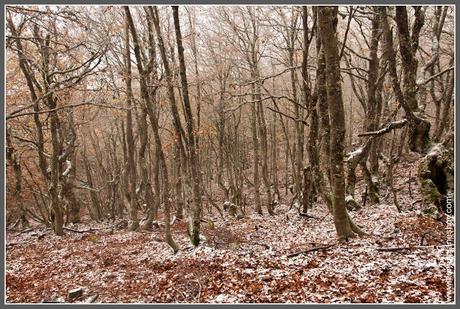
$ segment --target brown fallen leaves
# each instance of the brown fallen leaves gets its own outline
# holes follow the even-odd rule
[[[70,290],[81,287],[85,293],[77,301],[140,303],[175,303],[179,302],[196,303],[286,303],[436,303],[453,301],[453,270],[454,258],[453,237],[454,221],[449,216],[445,223],[417,216],[419,209],[405,196],[401,195],[400,202],[404,209],[402,214],[383,200],[381,205],[368,205],[361,210],[349,213],[370,236],[353,239],[345,244],[332,246],[326,250],[309,250],[335,241],[336,237],[331,216],[324,217],[328,210],[322,205],[317,205],[309,214],[322,220],[302,217],[285,205],[280,206],[273,217],[252,214],[243,219],[218,220],[211,224],[202,224],[205,239],[197,249],[190,246],[184,221],[177,220],[172,227],[174,236],[181,249],[175,256],[168,245],[160,241],[164,236],[161,228],[148,233],[101,229],[105,224],[80,224],[71,228],[78,230],[94,229],[91,233],[67,233],[61,238],[39,227],[28,233],[8,233],[6,259],[6,301],[10,303],[33,303],[53,300],[70,302],[67,296]],[[411,250],[377,251],[383,247],[411,247]],[[287,257],[297,251],[306,251],[296,256]]]

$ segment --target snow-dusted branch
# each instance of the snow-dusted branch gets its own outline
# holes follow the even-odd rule
[[[359,137],[368,136],[380,136],[391,131],[391,130],[400,128],[404,127],[407,123],[407,119],[402,119],[402,120],[391,122],[381,129],[376,131],[367,132],[359,134],[358,135]]]

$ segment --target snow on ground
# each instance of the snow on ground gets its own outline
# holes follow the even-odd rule
[[[187,237],[185,221],[177,221],[173,226],[173,235],[181,249],[175,256],[163,241],[163,231],[158,229],[151,232],[131,232],[107,229],[88,233],[67,232],[63,237],[54,236],[49,230],[37,229],[22,234],[9,232],[7,236],[6,288],[6,302],[69,301],[67,291],[77,287],[84,288],[84,296],[74,302],[94,301],[107,302],[147,303],[153,302],[236,303],[352,303],[356,302],[399,303],[403,302],[428,303],[453,302],[454,249],[453,244],[454,221],[451,217],[436,221],[420,216],[420,203],[413,203],[416,197],[409,199],[405,182],[408,177],[397,177],[395,186],[400,189],[399,199],[404,211],[399,213],[389,197],[377,205],[367,205],[359,211],[350,212],[351,216],[370,235],[356,238],[338,246],[332,218],[324,205],[317,205],[308,213],[315,218],[300,216],[296,209],[283,205],[277,207],[275,216],[251,214],[245,218],[216,221],[213,226],[203,222],[202,228],[205,239],[198,248],[191,247]],[[82,223],[72,228],[80,230],[114,225],[112,223],[89,224]],[[289,257],[300,251],[321,247],[332,246]],[[397,248],[393,251],[380,251],[379,248]]]

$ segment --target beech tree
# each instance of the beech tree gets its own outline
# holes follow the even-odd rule
[[[396,178],[402,163],[416,157],[418,171],[406,177],[412,195],[416,176],[426,214],[440,218],[449,193],[453,190],[452,138],[454,85],[453,10],[451,6],[353,6],[334,7],[282,6],[195,7],[165,6],[121,7],[102,6],[85,8],[9,6],[6,11],[7,93],[7,131],[8,221],[12,227],[26,228],[38,222],[52,228],[59,235],[87,220],[102,223],[109,219],[133,232],[164,230],[164,239],[176,253],[180,248],[175,229],[183,226],[192,244],[197,247],[205,238],[203,232],[216,221],[240,220],[253,214],[276,218],[282,211],[276,208],[286,206],[307,220],[322,206],[333,214],[339,241],[367,232],[354,222],[361,222],[358,210],[371,205],[376,207],[387,201],[403,214],[405,209]]]
[[[341,87],[339,60],[339,52],[336,35],[337,15],[338,7],[320,7],[318,10],[318,28],[321,41],[321,45],[324,50],[325,68],[327,91],[327,99],[330,121],[330,158],[331,180],[333,197],[332,202],[334,217],[334,221],[339,240],[346,240],[353,235],[353,234],[346,208],[345,195],[345,181],[343,160],[344,156],[345,127],[344,110]]]

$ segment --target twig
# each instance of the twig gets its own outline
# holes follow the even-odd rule
[[[294,69],[299,69],[301,68],[300,64],[299,66],[294,66],[285,68],[283,71],[276,73],[272,75],[261,78],[246,82],[238,84],[234,84],[234,85],[239,86],[244,86],[253,84],[258,83],[263,83],[265,80],[279,76],[290,71]]]
[[[118,106],[114,106],[89,102],[84,102],[82,103],[74,104],[65,106],[57,107],[52,109],[33,112],[16,113],[16,114],[11,113],[11,114],[6,116],[6,120],[9,120],[15,118],[24,116],[40,114],[49,113],[65,109],[73,108],[83,106],[90,106],[114,109],[126,111],[132,108],[126,108]]]
[[[308,122],[302,119],[297,119],[280,111],[278,111],[274,109],[270,108],[272,107],[267,106],[267,109],[271,110],[271,111],[279,114],[292,120],[296,122],[300,122],[303,123],[303,124],[308,126]]]
[[[329,209],[328,208],[328,213],[319,220],[319,222],[322,222],[330,213]]]

